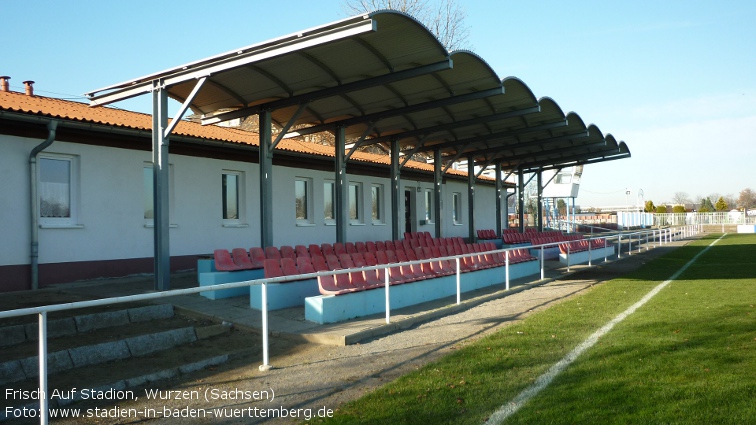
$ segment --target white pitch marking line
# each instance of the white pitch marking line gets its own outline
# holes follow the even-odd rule
[[[542,375],[538,377],[534,383],[519,394],[510,402],[501,406],[497,411],[493,413],[485,423],[485,425],[498,425],[518,411],[527,402],[550,384],[554,378],[571,364],[585,351],[595,345],[599,338],[606,334],[615,326],[647,302],[671,282],[675,280],[701,256],[719,241],[728,234],[725,233],[695,256],[667,280],[655,287],[640,300],[595,332]]]

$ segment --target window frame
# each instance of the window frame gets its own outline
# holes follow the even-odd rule
[[[452,221],[454,225],[462,225],[463,223],[462,211],[463,211],[461,203],[462,203],[462,196],[461,192],[452,192]]]
[[[434,199],[434,194],[432,189],[424,189],[425,217],[425,224],[434,224],[434,207],[433,203]]]
[[[222,226],[227,227],[246,227],[246,219],[245,184],[245,176],[243,171],[223,169],[221,173],[222,180],[221,193],[221,214]],[[227,200],[226,187],[223,182],[227,180],[226,176],[234,176],[236,179],[236,218],[228,218],[224,217],[227,212]]]
[[[323,196],[324,205],[323,203],[323,211],[324,223],[327,225],[336,225],[335,214],[335,181],[331,180],[325,180],[323,186],[324,191]],[[329,200],[331,205],[330,210],[330,218],[326,215],[326,210]],[[330,195],[330,200],[326,197]]]
[[[313,225],[313,205],[312,188],[313,182],[312,178],[297,176],[294,180],[294,187],[295,221],[297,225]],[[299,218],[298,203],[298,189],[297,187],[300,182],[304,184],[304,200],[305,218]]]
[[[363,224],[364,222],[363,191],[361,182],[350,182],[348,185],[348,215],[350,224]],[[352,201],[354,198],[355,216],[352,215]],[[354,197],[353,196],[353,188],[354,190]]]
[[[376,225],[380,225],[385,224],[384,197],[384,185],[375,183],[371,185],[371,216],[372,224]]]
[[[84,227],[79,223],[80,203],[80,199],[79,156],[69,154],[47,153],[40,153],[37,157],[36,177],[37,191],[36,197],[38,225],[42,228],[79,228]],[[42,217],[42,183],[43,164],[45,160],[58,161],[66,161],[68,165],[68,216],[64,217]]]

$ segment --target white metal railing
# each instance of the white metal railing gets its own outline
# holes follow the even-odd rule
[[[722,225],[751,224],[756,224],[756,215],[750,215],[746,213],[737,211],[731,212],[713,212],[703,213],[699,212],[681,213],[654,214],[654,225],[659,226],[705,225]]]
[[[259,285],[261,287],[262,305],[261,313],[262,317],[263,363],[259,368],[263,370],[270,370],[269,356],[267,294],[267,284],[291,281],[345,273],[384,269],[384,279],[386,314],[386,323],[390,323],[390,293],[389,268],[420,264],[436,261],[455,261],[457,305],[461,303],[461,259],[488,253],[505,253],[505,289],[510,290],[509,259],[511,251],[517,249],[540,249],[540,278],[545,279],[544,258],[544,249],[564,243],[568,243],[568,254],[567,269],[569,273],[569,240],[546,244],[515,247],[443,257],[364,267],[269,278],[158,292],[42,306],[4,311],[0,311],[0,319],[29,315],[38,315],[39,329],[38,347],[40,403],[40,424],[48,424],[47,376],[48,372],[47,363],[48,358],[47,343],[47,313],[141,301],[146,301],[209,291],[229,289]],[[589,242],[593,240],[617,240],[617,257],[621,259],[623,238],[628,245],[628,255],[632,251],[633,238],[637,237],[637,245],[640,253],[642,236],[645,236],[647,250],[650,236],[655,243],[662,245],[676,239],[682,239],[702,231],[699,225],[691,225],[678,228],[657,229],[624,233],[608,236],[586,238]],[[592,265],[589,247],[589,267]],[[604,262],[608,261],[605,255]]]

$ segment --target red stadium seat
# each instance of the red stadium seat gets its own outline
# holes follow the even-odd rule
[[[233,260],[228,250],[224,249],[218,249],[214,251],[214,258],[215,266],[216,270],[221,271],[231,271],[242,270]]]

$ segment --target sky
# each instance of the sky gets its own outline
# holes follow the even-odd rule
[[[717,195],[737,196],[745,188],[756,190],[756,24],[756,0],[691,0],[543,1],[484,0],[459,2],[466,14],[470,48],[488,62],[501,78],[517,76],[539,97],[551,96],[565,112],[576,111],[587,124],[592,123],[628,144],[632,158],[585,166],[577,202],[581,206],[621,206],[652,200],[655,204],[670,203],[680,191],[692,199]],[[23,81],[34,80],[35,94],[86,102],[84,93],[347,17],[342,0],[283,0],[279,1],[229,0],[221,2],[133,0],[125,1],[78,0],[74,1],[2,0],[0,75],[11,76],[11,90],[23,91]],[[149,113],[152,107],[149,95],[118,103],[121,108]]]

